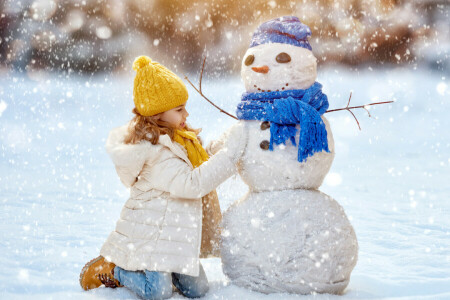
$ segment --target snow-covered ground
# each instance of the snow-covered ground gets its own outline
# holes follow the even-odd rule
[[[1,236],[0,251],[0,299],[32,298],[37,299],[137,299],[128,289],[101,289],[85,292],[79,287],[78,276],[83,264],[97,255],[103,242],[114,226],[128,192],[121,184],[103,146],[109,130],[124,123],[131,118],[133,73],[120,77],[66,78],[48,77],[38,82],[9,74],[0,79],[0,219]],[[348,112],[336,112],[325,115],[330,121],[336,143],[336,158],[321,190],[334,198],[344,207],[354,226],[360,245],[359,260],[343,299],[450,299],[450,80],[441,74],[422,69],[366,69],[358,71],[328,68],[320,72],[318,78],[329,97],[331,108],[345,107],[350,91],[353,91],[353,106],[376,101],[396,100],[395,104],[376,106],[370,109],[372,119],[362,110],[355,111],[362,128],[361,132]],[[333,299],[342,297],[327,295],[263,295],[231,285],[222,273],[219,259],[202,260],[212,287],[204,299],[292,299],[302,298]],[[202,138],[207,142],[215,138],[235,121],[218,112],[191,89],[188,106],[190,124],[203,128]],[[204,93],[231,113],[243,92],[243,85],[238,77],[203,81]],[[217,188],[223,210],[245,193],[247,188],[237,176]],[[183,298],[178,293],[173,298]]]

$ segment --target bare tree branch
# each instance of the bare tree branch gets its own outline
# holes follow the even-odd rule
[[[206,58],[206,57],[205,55],[202,65],[202,67],[199,80],[199,89],[201,93],[202,91],[202,78],[205,64]]]
[[[210,100],[203,94],[202,89],[202,78],[205,64],[206,58],[206,56],[205,56],[202,67],[199,80],[199,88],[198,88],[190,81],[186,75],[184,77],[193,88],[206,100],[212,105],[216,108],[221,112],[237,120],[238,120],[237,117],[236,117],[229,113],[224,110],[218,106]]]
[[[361,128],[358,120],[354,114],[351,110],[348,110],[352,115],[357,123],[357,124],[359,128],[360,131],[361,129]]]
[[[352,92],[350,92],[350,94],[348,102],[346,107],[344,108],[335,109],[326,111],[325,113],[328,113],[338,111],[345,110],[351,113],[357,123],[360,131],[361,129],[361,128],[358,120],[354,114],[351,110],[352,109],[361,108],[365,110],[368,114],[369,117],[371,117],[371,115],[368,109],[367,110],[367,106],[377,105],[382,104],[393,103],[394,101],[377,102],[373,103],[365,104],[365,105],[349,107],[352,95]]]

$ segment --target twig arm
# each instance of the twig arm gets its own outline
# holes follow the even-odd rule
[[[206,57],[205,55],[202,65],[202,67],[199,80],[199,90],[201,94],[202,92],[202,78],[205,64],[206,58]]]
[[[349,107],[350,101],[351,101],[352,93],[350,93],[349,99],[346,107],[337,109],[329,110],[324,113],[327,113],[332,112],[345,110],[349,112],[353,117],[357,123],[359,130],[361,130],[361,128],[358,120],[355,115],[351,110],[354,109],[361,108],[365,110],[368,114],[370,118],[372,116],[367,108],[367,106],[377,105],[382,104],[392,103],[395,101],[390,101],[380,102],[365,104],[365,105]]]
[[[221,108],[219,107],[210,100],[203,94],[201,90],[200,90],[195,86],[193,84],[188,78],[186,75],[185,78],[190,85],[206,100],[212,105],[216,108],[221,112],[224,113],[229,116],[237,120],[238,120],[237,117],[236,117],[225,111]]]
[[[337,111],[353,109],[360,108],[367,109],[364,107],[369,106],[383,104],[393,103],[395,101],[384,101],[386,102],[381,102],[371,103],[359,106],[348,107],[336,109],[330,110],[328,110],[324,113],[328,113]]]
[[[395,101],[376,102],[358,106],[355,106],[349,107],[352,96],[352,93],[350,93],[349,99],[346,107],[337,109],[329,110],[328,110],[324,113],[328,113],[338,111],[345,110],[351,113],[357,124],[360,130],[361,130],[361,128],[358,120],[355,115],[351,110],[354,109],[360,108],[365,109],[368,114],[370,118],[372,116],[366,106],[370,106],[384,104],[392,103]],[[184,77],[191,86],[206,100],[217,109],[221,112],[237,120],[238,120],[237,117],[236,117],[222,109],[204,95],[202,91],[202,81],[205,64],[206,60],[206,55],[203,60],[202,67],[199,79],[199,87],[197,88],[189,79],[186,75]]]

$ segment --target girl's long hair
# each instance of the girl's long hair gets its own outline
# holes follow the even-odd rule
[[[172,127],[169,123],[159,120],[154,116],[142,116],[134,107],[132,111],[135,115],[131,121],[128,130],[128,134],[124,139],[125,144],[136,144],[143,140],[149,141],[154,145],[158,143],[160,135],[164,135],[165,134],[169,135],[172,140],[176,129]],[[201,131],[197,129],[193,129],[186,125],[186,130],[192,131],[197,134]]]

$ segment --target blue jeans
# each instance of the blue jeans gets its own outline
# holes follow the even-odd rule
[[[128,271],[116,266],[114,269],[114,276],[120,283],[134,292],[144,299],[150,299],[154,300],[159,299],[166,299],[172,297],[172,283],[185,297],[192,298],[197,298],[202,297],[207,293],[209,286],[204,270],[201,264],[200,266],[199,276],[196,277],[182,274],[174,273],[151,271]]]

